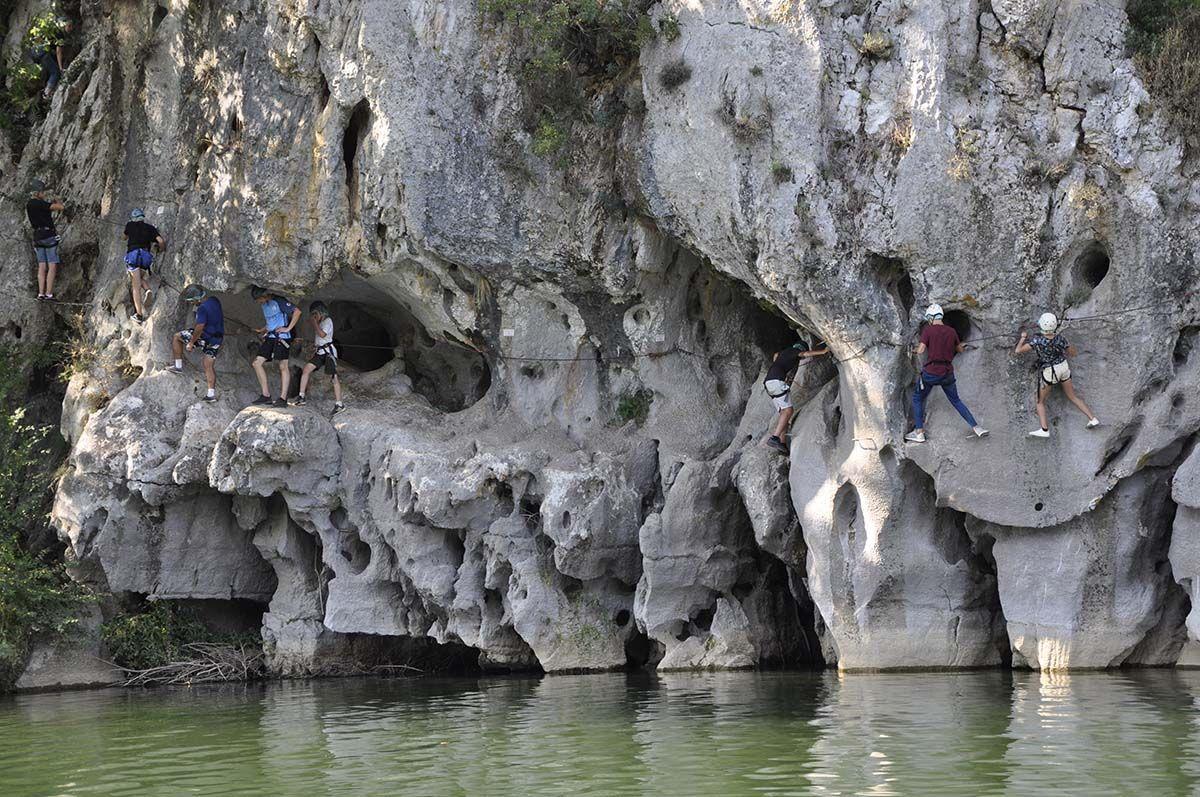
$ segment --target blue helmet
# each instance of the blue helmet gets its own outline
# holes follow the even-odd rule
[[[130,213],[130,219],[133,221],[141,221],[145,219],[145,211],[141,208],[134,208]]]

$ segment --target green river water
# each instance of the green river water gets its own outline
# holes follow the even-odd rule
[[[328,680],[145,691],[115,690],[26,695],[0,699],[0,797],[67,795],[262,795],[486,795],[490,797],[561,795],[1136,795],[1200,794],[1200,672],[1158,670],[1061,676],[999,672],[836,676],[832,673],[733,673],[381,680]]]

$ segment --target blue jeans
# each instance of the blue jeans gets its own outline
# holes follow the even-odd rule
[[[941,386],[949,401],[968,424],[973,428],[978,425],[976,420],[957,393],[955,377],[952,373],[944,376],[931,375],[923,371],[914,390],[913,397],[914,424],[916,429],[922,429],[924,425],[924,406],[927,397],[934,387]]]
[[[54,52],[52,51],[46,53],[39,57],[39,62],[47,81],[46,86],[46,94],[52,94],[61,77],[61,73]]]

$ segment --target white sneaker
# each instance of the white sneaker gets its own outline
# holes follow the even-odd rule
[[[1093,417],[1086,425],[1086,428],[1091,429],[1095,428],[1101,425],[1101,423],[1098,418]]]
[[[923,443],[927,441],[923,431],[913,431],[905,436],[905,441],[916,443]]]
[[[1039,438],[1048,438],[1051,436],[1049,431],[1044,429],[1039,428],[1029,432],[1029,436]]]
[[[981,427],[977,426],[972,429],[977,438],[984,438],[990,434],[989,430],[984,429]]]
[[[177,374],[181,374],[185,371],[181,368],[172,365],[164,369],[169,372]]]

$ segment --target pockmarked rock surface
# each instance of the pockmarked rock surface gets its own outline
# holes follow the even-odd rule
[[[106,590],[170,599],[249,602],[259,607],[270,665],[280,675],[333,671],[364,650],[402,641],[470,652],[486,667],[569,670],[810,664],[867,669],[1009,665],[1051,669],[1187,662],[1200,631],[1193,609],[1200,570],[1200,466],[1189,452],[1200,421],[1195,255],[1200,245],[1194,157],[1151,100],[1125,51],[1122,5],[1035,0],[799,3],[666,0],[646,5],[656,31],[627,68],[590,84],[582,112],[549,155],[530,107],[519,34],[470,0],[137,1],[82,3],[79,54],[27,144],[2,133],[3,174],[13,186],[42,175],[66,198],[61,295],[83,306],[50,308],[32,301],[20,195],[5,199],[3,334],[35,343],[80,310],[88,353],[70,383],[62,427],[73,447],[52,518],[86,579]],[[317,372],[304,408],[254,408],[252,283],[332,310],[348,409],[333,416],[329,379]],[[937,300],[972,349],[955,360],[959,392],[991,436],[976,440],[940,394],[931,398],[926,445],[905,443],[920,307]],[[1076,387],[1104,422],[1096,430],[1055,391],[1051,439],[1034,439],[1032,363],[1011,355],[1016,330],[1048,309],[1066,317]],[[177,290],[201,281],[223,302],[230,334],[217,361],[219,401],[205,405],[198,358],[181,374],[168,374],[171,335],[188,322]],[[828,343],[833,356],[800,367],[790,461],[761,446],[774,411],[759,385],[773,353],[797,340]],[[170,241],[147,321],[131,320],[120,230],[129,208],[142,207]],[[13,20],[27,19],[40,4],[18,2]],[[3,45],[16,53],[19,23]]]

